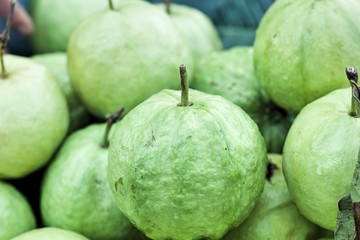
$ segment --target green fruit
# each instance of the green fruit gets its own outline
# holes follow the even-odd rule
[[[31,208],[29,204],[22,194],[14,187],[7,183],[0,181],[0,238],[2,240],[7,240],[20,234],[35,228],[36,226],[35,218]]]
[[[103,11],[90,17],[77,28],[71,37],[68,47],[68,64],[70,77],[75,90],[89,111],[98,117],[103,118],[108,114],[114,112],[120,107],[124,107],[127,112],[152,95],[165,88],[178,88],[176,71],[179,64],[183,63],[191,65],[192,61],[191,53],[183,39],[176,30],[169,17],[157,7],[145,1],[132,0],[134,1],[123,1],[114,9]]]
[[[103,10],[107,8],[107,1],[91,0],[93,1],[85,0],[78,0],[74,1],[70,0],[55,1],[43,0],[31,0],[30,13],[34,23],[35,31],[31,37],[33,48],[35,53],[42,53],[51,52],[66,51],[67,45],[70,37],[72,33],[83,20],[95,13]]]
[[[286,183],[282,171],[282,156],[278,154],[268,154],[269,158],[267,180],[265,184],[264,190],[250,216],[238,227],[228,233],[222,240],[256,240],[265,239],[288,240],[295,240],[314,239],[319,229],[316,225],[312,223],[301,215],[291,197],[287,189]]]
[[[221,97],[207,94],[191,89],[187,92],[186,86],[180,101],[180,91],[164,90],[152,96],[127,114],[119,124],[110,142],[108,170],[108,180],[119,208],[134,224],[150,238],[159,239],[185,240],[206,238],[219,239],[230,229],[241,223],[250,213],[263,189],[266,164],[266,150],[264,140],[255,124],[248,115],[237,106]],[[187,103],[187,93],[191,96],[191,103]]]
[[[67,230],[56,228],[48,227],[44,227],[46,228],[41,228],[30,231],[22,234],[12,239],[13,240],[50,240],[48,239],[55,240],[89,240],[89,239],[77,233]]]
[[[45,66],[53,73],[63,92],[65,96],[67,101],[70,114],[70,121],[69,132],[72,132],[86,125],[89,121],[90,117],[87,111],[76,94],[71,84],[67,69],[67,57],[65,52],[56,52],[54,53],[50,53],[34,55],[32,57],[33,60]]]
[[[63,139],[67,131],[69,123],[69,114],[65,98],[52,74],[43,66],[27,58],[18,56],[5,55],[4,60],[8,76],[5,78],[0,77],[0,109],[1,113],[0,124],[0,178],[17,178],[25,176],[43,166],[51,157]]]
[[[356,0],[343,1],[339,0],[328,1],[308,0],[299,1],[279,0],[270,7],[263,17],[257,30],[254,45],[254,61],[256,73],[264,89],[275,103],[286,110],[298,113],[305,105],[333,90],[347,86],[343,79],[342,70],[347,64],[360,65],[360,48],[358,42],[360,38],[360,29],[355,26],[360,26],[360,18],[354,18],[360,11],[360,2]]]
[[[65,142],[46,172],[43,182],[41,194],[41,211],[43,220],[46,226],[52,226],[75,231],[95,240],[108,239],[106,240],[114,239],[118,240],[125,239],[139,239],[140,233],[133,226],[127,218],[120,212],[115,203],[107,181],[107,164],[108,148],[102,145],[102,141],[106,126],[106,124],[93,124],[81,130],[74,132]]]
[[[175,25],[177,30],[186,40],[189,46],[196,64],[199,61],[201,57],[206,55],[212,52],[222,50],[222,44],[219,36],[216,29],[211,20],[208,16],[201,11],[195,8],[188,6],[180,4],[176,4],[172,3],[167,6],[166,4],[159,4],[159,7],[168,13]]]
[[[310,220],[322,227],[331,231],[335,230],[338,208],[338,201],[349,192],[353,174],[359,150],[360,136],[360,122],[359,118],[353,115],[351,107],[351,97],[352,90],[349,88],[334,91],[314,101],[306,106],[296,117],[293,124],[290,129],[284,145],[284,174],[290,192],[301,213]]]

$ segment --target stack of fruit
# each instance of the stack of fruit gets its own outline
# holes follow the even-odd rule
[[[139,0],[107,1],[59,1],[33,0],[31,11],[36,27],[32,40],[35,55],[28,57],[5,54],[12,13],[0,38],[1,51],[0,94],[0,210],[0,240],[53,239],[141,240],[146,239],[164,240],[221,239],[225,240],[302,239],[334,238],[339,200],[349,192],[360,145],[360,89],[356,70],[346,65],[360,66],[359,32],[360,19],[355,17],[360,8],[359,0],[304,1],[278,0],[267,11],[258,29],[254,46],[223,49],[218,35],[210,19],[199,10],[165,1],[158,5]]]

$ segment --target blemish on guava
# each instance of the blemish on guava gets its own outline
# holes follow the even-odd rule
[[[124,179],[120,178],[115,182],[114,186],[116,191],[118,191],[118,188],[121,187],[122,183],[123,185],[123,180]]]
[[[135,184],[131,184],[131,190],[134,194],[136,190],[136,185]]]
[[[151,139],[147,142],[146,146],[149,147],[149,146],[154,147],[154,144],[156,140],[153,130],[151,130]]]
[[[228,150],[228,148],[225,148],[225,150]]]
[[[101,184],[102,181],[101,180],[96,178],[95,181],[96,184]]]
[[[219,84],[213,81],[211,83],[210,81],[210,86],[218,86]]]

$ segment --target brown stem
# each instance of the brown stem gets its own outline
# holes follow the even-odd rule
[[[114,10],[114,6],[112,0],[108,0],[108,2],[110,10]]]
[[[357,70],[353,67],[346,67],[346,73],[347,77],[350,82],[352,90],[352,94],[351,109],[349,115],[355,117],[360,117],[360,88],[358,84],[357,83],[358,79],[358,75]]]
[[[12,18],[13,16],[16,3],[16,0],[12,0],[11,3],[8,18],[7,16],[6,24],[4,29],[0,35],[0,55],[1,69],[1,73],[0,77],[4,79],[7,78],[8,74],[7,74],[4,62],[4,56],[6,47],[8,42],[10,38],[10,33]]]
[[[183,64],[182,63],[179,67],[180,76],[181,84],[181,102],[177,105],[182,106],[189,106],[193,104],[189,102],[189,85],[187,79],[187,73],[186,66]]]
[[[166,13],[170,15],[171,13],[171,9],[170,4],[171,6],[171,0],[164,0],[165,8],[166,9]]]
[[[113,125],[121,116],[124,111],[124,108],[121,108],[120,110],[116,112],[108,118],[108,119],[105,131],[101,145],[102,148],[108,148],[109,146],[109,134],[111,129]]]
[[[353,203],[354,219],[355,223],[356,235],[355,240],[360,240],[360,204],[359,202],[355,202],[356,203]]]

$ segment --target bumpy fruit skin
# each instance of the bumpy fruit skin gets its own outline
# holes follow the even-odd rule
[[[105,130],[105,124],[94,124],[76,132],[69,136],[54,159],[54,160],[46,171],[41,191],[41,211],[43,220],[46,226],[58,227],[75,231],[95,240],[122,240],[133,239],[136,235],[136,239],[140,239],[140,234],[120,211],[116,205],[107,181],[107,166],[108,148],[104,148],[100,146]]]
[[[164,90],[154,95],[139,105],[122,119],[113,135],[109,150],[108,180],[119,208],[132,222],[150,238],[160,240],[171,239],[175,240],[208,239],[219,239],[230,229],[241,223],[250,213],[263,189],[266,169],[266,153],[265,142],[256,125],[242,109],[222,97],[207,94],[190,89],[190,100],[194,105],[181,107],[177,105],[180,100],[180,91]]]
[[[89,240],[89,239],[79,234],[72,231],[62,229],[58,228],[49,227],[45,227],[45,228],[34,229],[34,230],[24,233],[12,239],[13,240],[46,240],[50,239],[55,240]]]
[[[65,98],[59,86],[53,76],[46,67],[24,57],[10,55],[6,55],[4,60],[8,74],[6,79],[0,78],[0,109],[1,113],[0,120],[0,178],[17,178],[25,176],[43,166],[51,157],[65,136],[69,125],[69,112]]]
[[[350,188],[352,178],[359,150],[360,136],[360,119],[349,115],[351,103],[351,89],[347,88],[334,91],[321,98],[307,105],[296,117],[293,124],[290,129],[284,145],[284,161],[283,165],[285,178],[290,192],[301,213],[310,220],[324,228],[333,231],[335,230],[339,199],[347,194]]]
[[[195,64],[204,56],[212,52],[222,50],[222,44],[219,36],[216,29],[211,20],[208,16],[201,11],[193,7],[188,6],[180,4],[170,3],[170,11],[169,15],[173,21],[175,25],[177,30],[186,40],[189,46],[192,53]],[[165,12],[165,4],[159,4],[159,7]]]
[[[360,18],[355,17],[360,11],[360,2],[356,0],[343,1],[339,0],[328,1],[308,0],[299,1],[287,0],[275,1],[264,15],[257,30],[254,45],[254,58],[255,70],[264,89],[275,103],[286,110],[297,113],[307,104],[333,90],[348,86],[343,77],[343,68],[350,63],[355,66],[360,65],[360,48],[358,42],[360,38],[360,29],[353,26],[360,26]]]
[[[0,239],[3,240],[11,239],[16,236],[22,233],[30,230],[36,227],[35,217],[29,204],[23,195],[15,188],[11,185],[7,183],[0,181],[0,212],[1,210],[0,219]]]
[[[89,114],[84,106],[76,94],[71,84],[69,76],[67,69],[67,56],[65,52],[55,52],[53,53],[48,53],[33,55],[31,58],[35,61],[45,66],[53,73],[63,92],[67,101],[70,114],[70,124],[68,132],[70,133],[86,125],[90,120]]]
[[[318,232],[319,227],[314,224],[301,215],[295,204],[292,200],[290,194],[287,189],[286,183],[282,171],[282,156],[279,154],[271,154],[268,153],[271,172],[267,174],[271,175],[265,183],[264,190],[250,216],[238,227],[228,233],[222,240],[256,240],[265,239],[288,240],[295,240],[314,239]]]
[[[184,39],[179,35],[169,17],[157,7],[145,1],[132,0],[123,2],[114,10],[104,11],[89,18],[76,29],[70,40],[67,53],[70,78],[75,90],[89,111],[98,117],[103,118],[108,114],[116,111],[123,106],[127,112],[152,95],[165,88],[178,89],[178,65],[183,64],[188,66],[189,79],[191,79],[192,65],[193,60],[189,49]]]

